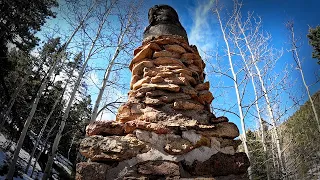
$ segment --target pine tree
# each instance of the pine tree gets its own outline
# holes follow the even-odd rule
[[[318,59],[318,64],[320,64],[320,26],[315,27],[317,28],[310,28],[309,30],[309,34],[307,36],[309,39],[309,43],[313,48],[312,57]]]
[[[46,21],[47,18],[56,16],[55,14],[51,9],[52,7],[56,7],[58,4],[56,0],[35,0],[33,1],[15,0],[6,1],[8,0],[0,2],[0,58],[0,98],[1,102],[5,103],[9,102],[11,96],[10,89],[5,82],[5,78],[8,73],[14,68],[14,64],[7,59],[8,51],[8,44],[10,44],[17,47],[21,50],[26,53],[37,45],[38,39],[35,34]]]

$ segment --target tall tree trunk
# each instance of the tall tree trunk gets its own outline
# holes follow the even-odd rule
[[[38,104],[42,94],[46,86],[49,79],[53,73],[57,64],[60,59],[57,59],[60,57],[58,57],[50,68],[48,73],[47,76],[44,81],[41,85],[37,93],[37,95],[32,105],[32,108],[26,121],[24,125],[24,127],[19,138],[16,149],[14,153],[13,159],[8,172],[6,179],[10,180],[13,179],[14,172],[15,170],[15,166],[17,162],[21,148],[22,148],[23,142],[25,138],[32,119],[34,115]]]
[[[57,120],[53,126],[52,126],[48,132],[48,133],[45,140],[44,141],[43,146],[41,147],[39,152],[35,159],[32,170],[30,177],[32,178],[34,172],[36,167],[36,165],[41,155],[46,148],[48,143],[48,140],[51,135],[51,133],[57,124],[58,121]]]
[[[33,103],[32,108],[26,121],[23,129],[19,138],[17,146],[15,151],[14,154],[12,162],[9,168],[8,175],[7,173],[6,179],[10,180],[13,179],[14,172],[15,170],[15,166],[17,162],[22,145],[26,135],[28,129],[35,112],[41,96],[43,91],[46,86],[49,79],[52,75],[58,62],[59,62],[61,57],[62,57],[62,53],[64,53],[66,49],[75,35],[82,26],[84,22],[87,18],[90,13],[93,9],[95,5],[95,3],[88,11],[87,13],[73,32],[67,41],[63,46],[57,57],[57,58],[52,66],[49,71],[46,78],[42,83],[39,89],[36,97]]]
[[[116,59],[120,51],[121,47],[118,45],[115,51],[114,55],[111,60],[107,68],[104,76],[103,83],[99,91],[99,93],[95,103],[93,111],[91,117],[91,122],[95,121],[98,115],[98,112],[99,108],[102,98],[104,92],[111,72]],[[121,36],[121,42],[123,37],[124,36]]]
[[[238,43],[237,39],[234,40],[234,41],[236,45],[240,52],[240,55],[244,63],[248,73],[251,79],[252,87],[253,85],[254,97],[254,102],[256,109],[259,121],[261,133],[262,144],[265,155],[266,161],[268,157],[267,153],[268,154],[266,142],[264,123],[262,119],[258,102],[258,96],[256,87],[253,74],[250,69],[247,62],[244,54]],[[266,163],[266,168],[267,180],[270,180],[270,170],[268,163]]]
[[[240,30],[242,34],[246,44],[247,49],[248,48],[251,58],[252,61],[256,71],[260,84],[267,106],[268,114],[271,120],[272,124],[272,125],[275,130],[274,134],[276,139],[276,143],[278,156],[278,160],[280,165],[280,167],[282,174],[285,174],[285,168],[283,162],[281,146],[281,144],[278,129],[276,124],[276,120],[274,116],[271,103],[263,80],[262,77],[260,70],[257,64],[257,60],[258,61],[253,53],[252,48],[249,42],[242,26],[238,18],[237,23],[238,27]]]
[[[237,101],[238,106],[239,114],[241,125],[241,127],[243,134],[242,142],[244,147],[245,152],[247,155],[250,162],[250,155],[247,144],[246,132],[244,118],[243,113],[241,100],[238,85],[237,76],[234,70],[231,54],[230,48],[226,33],[221,20],[218,8],[217,9],[216,7],[215,12],[217,15],[220,27],[227,49],[227,53],[230,67],[232,74]],[[249,167],[248,170],[248,172],[250,180],[252,180],[252,174],[251,167]]]
[[[295,60],[297,67],[298,71],[299,70],[303,84],[306,90],[309,100],[311,104],[312,108],[316,123],[317,123],[319,134],[320,132],[320,124],[319,119],[316,108],[315,107],[312,97],[311,97],[309,88],[305,80],[304,74],[303,72],[301,63],[300,58],[298,52],[298,47],[296,43],[297,39],[296,41],[294,30],[294,24],[293,22],[289,22],[287,25],[288,28],[291,34],[291,40],[292,48],[291,50],[293,54],[293,59]]]
[[[26,174],[28,174],[29,166],[30,168],[31,161],[34,156],[34,154],[40,141],[41,141],[42,136],[46,128],[47,124],[53,113],[55,109],[59,102],[61,102],[63,98],[63,96],[71,80],[73,73],[76,68],[78,61],[78,59],[75,59],[74,65],[69,73],[68,78],[63,90],[60,94],[60,97],[56,99],[52,108],[50,112],[47,116],[43,125],[38,135],[37,139],[35,143],[31,154],[26,168],[25,171]]]
[[[71,107],[72,104],[82,79],[89,60],[90,60],[96,43],[100,36],[101,32],[102,29],[106,21],[108,16],[111,12],[111,8],[107,10],[102,18],[101,22],[99,23],[99,27],[96,34],[94,39],[92,42],[90,49],[83,65],[80,71],[79,76],[74,86],[66,109],[61,122],[60,126],[53,143],[51,153],[49,154],[48,161],[45,168],[44,174],[42,180],[45,180],[49,178],[52,165],[58,147],[66,122],[67,118],[68,118]]]
[[[31,164],[32,158],[33,158],[39,143],[40,143],[42,135],[50,118],[54,111],[56,106],[57,106],[57,105],[61,100],[59,97],[55,102],[49,114],[46,118],[44,123],[39,133],[36,141],[33,148],[32,152],[31,152],[27,166],[25,170],[25,173],[28,174],[28,171]]]
[[[69,161],[70,159],[70,154],[74,140],[76,135],[74,134],[72,138],[70,146],[68,150],[67,157]]]
[[[100,103],[108,81],[113,67],[115,63],[115,61],[119,54],[121,50],[125,48],[122,44],[124,37],[128,31],[131,24],[131,18],[133,14],[133,11],[129,16],[127,21],[128,21],[124,29],[120,34],[118,40],[117,46],[113,56],[105,72],[103,83],[99,91],[99,93],[96,101],[94,107],[91,117],[91,122],[95,121],[98,115]]]

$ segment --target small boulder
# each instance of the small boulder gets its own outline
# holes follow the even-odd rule
[[[143,73],[143,69],[146,67],[150,68],[153,67],[154,67],[154,66],[153,62],[148,59],[143,59],[145,60],[135,65],[134,66],[132,69],[132,75],[142,75]]]
[[[173,91],[174,92],[179,92],[180,88],[180,86],[173,84],[143,84],[142,87],[149,88],[153,88],[161,90]]]
[[[199,125],[199,128],[197,132],[205,136],[210,137],[219,137],[233,139],[239,136],[239,130],[235,124],[230,122],[224,122],[213,125]]]
[[[182,53],[181,59],[201,59],[201,58],[198,54],[192,53],[184,53],[183,55]]]
[[[133,90],[137,90],[138,89],[141,87],[142,87],[142,85],[146,83],[150,83],[151,79],[150,77],[145,77],[136,82],[133,86]]]
[[[214,98],[211,92],[207,90],[203,90],[203,91],[198,92],[198,101],[202,104],[211,104],[211,103]]]
[[[99,135],[107,136],[114,135],[124,135],[124,130],[123,123],[121,123],[114,121],[96,121],[94,122],[89,124],[86,128],[86,133],[88,136]]]
[[[133,89],[133,85],[139,80],[143,77],[137,75],[133,75],[130,82],[130,89]]]
[[[113,167],[111,166],[106,164],[94,162],[81,162],[76,165],[76,180],[103,180],[107,179],[106,172]]]

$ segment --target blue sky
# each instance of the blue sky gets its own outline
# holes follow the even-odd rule
[[[289,38],[289,33],[284,24],[289,20],[293,20],[295,24],[295,34],[301,38],[300,56],[302,60],[302,66],[305,73],[307,84],[310,85],[315,82],[314,74],[320,74],[320,67],[315,60],[311,58],[312,49],[309,45],[306,35],[308,32],[309,26],[314,27],[320,24],[318,17],[320,17],[320,12],[318,9],[320,1],[314,0],[310,0],[304,1],[300,0],[270,0],[266,1],[260,0],[243,0],[242,13],[244,17],[248,11],[253,12],[262,18],[263,24],[263,30],[271,34],[273,47],[283,50],[283,55],[278,61],[273,73],[281,74],[286,65],[289,66],[290,72],[289,74],[292,87],[288,90],[297,96],[304,96],[303,100],[299,103],[303,103],[308,99],[305,95],[305,90],[302,84],[299,72],[294,70],[294,66],[291,52],[287,51],[290,49]],[[181,23],[187,31],[190,43],[197,45],[200,51],[219,51],[224,46],[217,20],[210,10],[213,2],[204,0],[200,1],[193,1],[189,0],[183,1],[158,1],[154,0],[149,2],[150,6],[160,3],[169,5],[176,9],[179,15]],[[216,98],[213,102],[213,106],[227,104],[230,100],[236,104],[236,99],[234,94],[234,90],[230,90],[225,94],[220,95],[216,87],[217,77],[209,74],[207,79],[211,82],[211,90]],[[285,103],[289,107],[291,103],[288,94],[282,94],[280,100],[284,103],[278,108],[283,108]],[[247,127],[252,128],[256,128],[256,122],[249,115],[246,119],[248,124]],[[232,1],[223,1],[224,7],[228,12],[232,11]],[[240,128],[239,118],[230,114],[226,114],[230,120],[236,123]],[[319,83],[310,87],[311,95],[320,89]],[[232,85],[221,77],[225,85]],[[298,108],[295,108],[290,111],[289,115],[293,113]],[[209,58],[209,61],[214,62],[214,58]],[[237,112],[237,108],[233,108],[233,112]],[[221,112],[217,112],[219,116]],[[206,58],[203,53],[203,58]]]
[[[301,79],[297,70],[294,70],[293,61],[291,53],[287,51],[290,47],[288,38],[289,34],[284,24],[289,20],[294,20],[295,24],[296,35],[301,37],[301,44],[300,55],[303,60],[302,64],[308,85],[315,83],[314,74],[320,74],[320,66],[311,57],[312,48],[308,44],[308,40],[306,36],[309,26],[314,27],[320,24],[320,21],[316,18],[320,17],[320,12],[318,9],[320,1],[314,0],[267,0],[244,0],[242,10],[243,17],[249,10],[262,18],[263,22],[263,30],[272,35],[272,44],[275,48],[282,49],[284,53],[277,63],[273,73],[281,75],[286,64],[290,69],[290,80],[293,87],[288,90],[298,96],[304,95],[302,103],[306,101],[305,90],[302,86]],[[217,61],[211,56],[206,56],[204,52],[212,56],[214,52],[221,52],[224,46],[217,20],[210,7],[215,3],[211,0],[200,0],[196,1],[188,0],[152,0],[145,1],[142,10],[142,22],[144,26],[148,25],[147,13],[149,8],[157,4],[167,4],[173,7],[178,13],[181,23],[185,28],[189,38],[190,44],[194,44],[198,47],[203,58],[213,64]],[[230,109],[237,113],[237,108],[231,106],[237,102],[232,88],[224,92],[219,89],[219,85],[233,85],[224,77],[213,74],[208,74],[207,79],[211,84],[211,91],[216,98],[212,103],[214,107],[220,107]],[[284,93],[277,99],[283,102],[273,108],[283,108],[284,103],[290,105],[290,100],[287,94]],[[217,111],[217,116],[226,115],[231,121],[236,123],[240,128],[239,118],[231,114],[227,114]],[[252,116],[247,116],[247,127],[254,129],[257,124]],[[98,85],[102,78],[103,73],[92,73],[91,76]],[[120,80],[129,87],[130,76],[127,70],[124,71],[125,77]],[[232,0],[224,1],[224,8],[228,11],[232,11]],[[310,87],[312,94],[320,89],[320,83]],[[95,101],[97,89],[92,88],[88,93],[92,93],[92,100]],[[61,19],[59,23],[63,25],[63,28],[69,29],[65,22]],[[227,59],[221,61],[223,66],[228,67]],[[104,117],[110,119],[114,118],[113,114],[109,114]],[[48,21],[48,25],[53,25],[57,20]],[[93,66],[101,63],[95,62],[89,63]],[[127,92],[122,91],[116,93],[124,95]],[[297,109],[292,109],[291,114]]]

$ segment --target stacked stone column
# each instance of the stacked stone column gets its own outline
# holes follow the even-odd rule
[[[204,82],[205,78],[204,70],[205,64],[201,58],[196,46],[190,46],[186,37],[170,33],[162,35],[151,35],[145,38],[141,46],[134,51],[134,57],[129,65],[132,75],[128,101],[119,108],[115,121],[100,121],[89,124],[86,129],[87,137],[81,141],[80,152],[89,161],[77,164],[77,180],[124,179],[192,179],[203,178],[220,180],[235,179],[246,179],[246,173],[250,163],[245,153],[237,152],[237,148],[241,141],[234,139],[239,136],[239,129],[225,117],[217,117],[210,112],[210,104],[214,98],[209,90],[209,82]],[[154,32],[151,27],[150,32]]]
[[[135,56],[132,60],[129,66],[132,73],[132,77],[130,86],[129,99],[126,104],[120,107],[117,116],[117,121],[124,122],[135,120],[156,123],[163,120],[175,122],[182,118],[184,122],[190,120],[194,120],[206,124],[215,120],[214,116],[210,111],[210,104],[214,98],[209,90],[209,82],[204,83],[204,69],[205,65],[200,56],[195,46],[190,47],[185,39],[178,36],[161,36],[156,39],[146,42],[134,52]]]

